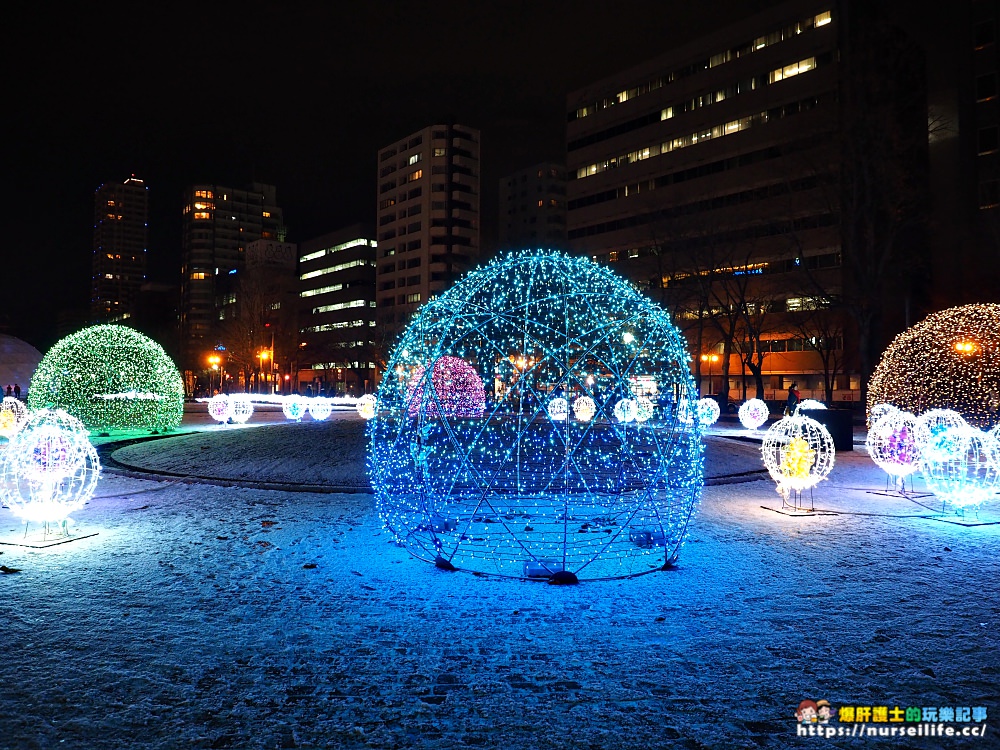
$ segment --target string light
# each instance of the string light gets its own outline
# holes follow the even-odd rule
[[[238,424],[244,424],[249,420],[254,411],[254,404],[252,399],[247,393],[236,393],[228,395],[228,418]]]
[[[869,382],[868,406],[886,402],[916,414],[939,408],[951,409],[961,414],[969,425],[984,429],[998,423],[1000,383],[1000,304],[967,304],[938,312],[899,334],[885,351]]]
[[[832,470],[835,460],[835,446],[831,435],[824,425],[813,419],[803,416],[788,416],[774,423],[764,435],[761,450],[764,464],[773,480],[777,483],[777,491],[787,500],[792,493],[811,488],[827,477]]]
[[[12,437],[26,422],[29,417],[29,411],[21,400],[13,397],[4,397],[0,406],[0,436],[8,438]]]
[[[898,411],[897,407],[888,403],[878,403],[867,409],[867,424],[869,427],[873,425],[883,416],[893,411]]]
[[[795,412],[797,415],[800,411],[807,410],[826,410],[827,408],[823,402],[813,399],[805,399],[797,403]]]
[[[654,411],[654,406],[651,400],[645,396],[640,396],[635,400],[636,406],[635,420],[640,423],[644,423],[653,417]]]
[[[506,255],[475,271],[418,310],[391,357],[378,394],[379,409],[369,426],[368,467],[379,513],[388,530],[415,556],[446,567],[514,577],[597,578],[630,576],[676,561],[703,483],[702,431],[678,423],[678,402],[694,389],[684,340],[662,310],[612,272],[585,259],[543,251]],[[455,406],[447,382],[437,383],[441,361],[466,384],[493,383],[489,405]],[[656,386],[651,419],[640,427],[635,421],[640,404],[628,395],[637,382]],[[552,408],[553,394],[574,404],[575,420],[566,419],[568,408]]]
[[[282,410],[283,414],[286,418],[297,422],[301,421],[307,410],[307,405],[303,398],[296,395],[291,395],[283,398],[282,405]]]
[[[374,418],[376,414],[377,398],[374,394],[365,394],[358,399],[356,407],[358,413],[364,420],[370,420]]]
[[[221,423],[225,423],[230,418],[230,409],[229,400],[227,396],[223,394],[219,394],[212,397],[208,400],[208,412],[213,419]]]
[[[918,469],[920,452],[917,439],[916,418],[914,414],[894,408],[887,410],[879,410],[882,416],[870,427],[866,440],[866,447],[870,457],[882,469],[898,484]]]
[[[321,397],[314,397],[308,400],[308,410],[311,417],[317,421],[324,421],[329,417],[333,409],[333,404],[330,399]]]
[[[715,424],[721,415],[721,411],[717,399],[709,397],[699,399],[696,403],[696,414],[699,424],[704,427],[707,427]]]
[[[407,399],[412,417],[424,411],[428,417],[444,416],[457,417],[481,417],[485,408],[485,397],[483,381],[475,369],[459,357],[451,356],[442,356],[434,362],[433,375],[430,379],[425,377],[425,370],[421,365],[413,371],[408,385],[409,393]],[[430,392],[425,405],[423,396],[424,387],[430,385]]]
[[[934,435],[921,455],[920,467],[926,483],[931,492],[944,502],[960,509],[975,508],[994,496],[1000,483],[1000,446],[993,436],[966,424],[948,427]]]
[[[738,411],[738,417],[742,425],[749,430],[755,430],[765,423],[770,416],[770,412],[767,405],[762,399],[752,398],[744,402],[740,407]]]
[[[914,425],[914,438],[919,454],[931,449],[932,440],[952,427],[964,427],[969,425],[961,415],[952,409],[932,409],[916,417]]]
[[[561,397],[557,397],[550,400],[548,406],[548,413],[550,418],[554,421],[564,421],[568,415],[568,404],[566,399]]]
[[[45,407],[63,409],[80,419],[85,426],[94,429],[131,429],[170,430],[179,426],[183,413],[184,388],[181,376],[175,365],[159,344],[131,328],[118,325],[100,325],[86,328],[61,340],[46,353],[32,377],[28,397],[28,406],[32,411]]]
[[[100,464],[96,451],[87,438],[87,429],[82,422],[63,410],[39,409],[33,413],[24,426],[10,441],[0,460],[0,497],[10,510],[24,521],[49,524],[64,522],[72,512],[81,507],[92,497],[100,474]]]

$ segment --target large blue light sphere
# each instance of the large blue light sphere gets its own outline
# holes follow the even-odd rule
[[[416,557],[450,568],[496,575],[570,581],[633,576],[675,563],[703,486],[703,452],[701,427],[678,420],[678,405],[694,393],[685,342],[664,311],[614,273],[585,259],[541,251],[506,255],[473,272],[417,312],[396,347],[379,390],[375,417],[369,423],[369,473],[384,526]],[[442,360],[453,370],[458,359],[477,374],[485,392],[485,408],[453,410],[459,379],[435,375]],[[645,421],[615,419],[614,408],[623,398],[650,400],[653,415]],[[582,398],[593,399],[594,416],[561,407]]]

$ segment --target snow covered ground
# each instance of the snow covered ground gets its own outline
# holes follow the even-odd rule
[[[94,500],[74,516],[79,540],[42,549],[0,545],[0,565],[21,572],[0,576],[0,748],[454,748],[781,748],[803,746],[1000,747],[1000,525],[956,525],[934,504],[875,494],[886,482],[861,448],[838,455],[834,473],[813,493],[817,514],[785,516],[771,480],[708,485],[677,569],[628,580],[559,587],[440,571],[411,558],[381,531],[364,478],[362,422],[346,411],[325,423],[234,428],[197,423],[195,433],[130,445],[114,453],[124,464],[180,474],[287,483],[288,487],[269,489],[105,472]],[[986,739],[797,738],[794,711],[803,698],[853,706],[987,706]],[[716,435],[708,441],[708,475],[716,478],[758,469],[754,444]],[[0,509],[0,542],[18,543],[24,530],[8,512]],[[984,505],[979,521],[1000,521],[1000,501]],[[746,438],[745,431],[722,427],[716,432]],[[308,484],[326,484],[325,491],[300,491]]]

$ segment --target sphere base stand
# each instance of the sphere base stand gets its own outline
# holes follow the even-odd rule
[[[578,577],[572,572],[564,570],[560,570],[553,573],[548,579],[548,583],[552,585],[574,585],[579,583]]]
[[[454,565],[444,558],[439,556],[434,559],[434,564],[436,568],[452,572],[457,571],[457,569]]]

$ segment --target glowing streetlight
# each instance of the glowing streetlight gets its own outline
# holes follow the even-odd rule
[[[708,362],[709,366],[709,395],[712,395],[712,372],[714,363],[718,361],[719,358],[718,354],[713,353],[711,354],[702,354],[700,358],[702,362]]]

